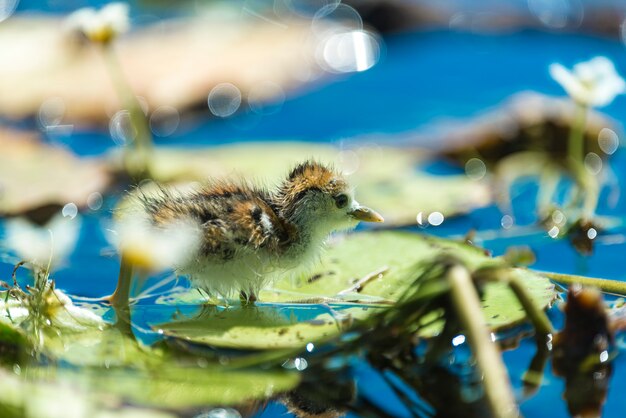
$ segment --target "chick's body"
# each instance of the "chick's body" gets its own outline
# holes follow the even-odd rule
[[[261,290],[277,278],[285,274],[296,275],[308,269],[316,259],[325,239],[333,230],[353,228],[359,220],[382,221],[381,217],[374,212],[359,205],[354,201],[345,181],[340,175],[331,169],[318,163],[307,162],[296,167],[276,191],[272,192],[244,183],[214,182],[195,192],[183,196],[164,192],[160,196],[142,198],[143,206],[151,221],[157,225],[164,225],[174,220],[190,218],[201,226],[202,243],[199,252],[184,265],[175,266],[179,273],[188,275],[194,284],[213,295],[218,294],[228,297],[239,291],[252,298]]]

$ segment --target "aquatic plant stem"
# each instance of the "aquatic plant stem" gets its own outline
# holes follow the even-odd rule
[[[510,277],[508,280],[509,286],[516,296],[532,324],[537,335],[541,337],[544,342],[546,337],[554,332],[552,324],[543,310],[540,309],[536,306],[521,280],[517,277]]]
[[[579,103],[575,103],[576,108],[574,118],[574,122],[570,131],[568,141],[568,156],[570,160],[577,162],[582,163],[584,159],[584,130],[586,122],[587,112],[587,106]]]
[[[597,288],[603,292],[622,296],[626,296],[626,282],[599,278],[595,278],[575,275],[559,273],[537,271],[537,273],[542,275],[556,282],[570,285],[575,284]]]
[[[112,45],[107,43],[101,46],[102,53],[113,85],[116,91],[123,108],[129,112],[130,119],[132,127],[137,132],[133,142],[134,146],[133,153],[125,152],[124,157],[125,167],[130,175],[139,179],[149,177],[149,163],[153,145],[152,136],[143,110],[126,79],[123,72],[117,56]]]
[[[120,272],[118,278],[118,282],[114,293],[110,296],[109,301],[112,306],[128,306],[130,295],[130,288],[133,275],[133,267],[131,262],[122,254],[121,261]]]
[[[496,345],[491,339],[491,334],[485,322],[480,304],[479,296],[468,270],[461,266],[454,266],[448,271],[447,278],[451,287],[450,292],[454,308],[464,329],[478,366],[482,372],[486,399],[489,405],[493,417],[502,418],[511,418],[519,416],[519,411],[513,395],[509,378],[500,353]]]
[[[126,335],[134,338],[134,334],[132,332],[129,301],[131,284],[133,276],[133,264],[122,254],[121,261],[120,272],[118,278],[118,282],[115,290],[109,299],[110,302],[116,314],[116,320],[115,327],[121,330]]]

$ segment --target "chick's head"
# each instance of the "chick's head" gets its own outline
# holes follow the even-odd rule
[[[307,161],[294,168],[280,189],[279,198],[283,214],[287,218],[300,225],[311,224],[328,231],[350,229],[355,227],[359,221],[376,222],[383,222],[383,218],[378,213],[358,203],[355,198],[353,190],[343,176],[331,167],[314,161]]]

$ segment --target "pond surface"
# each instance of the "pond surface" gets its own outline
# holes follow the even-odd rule
[[[603,54],[613,60],[620,74],[626,74],[626,54],[620,42],[582,36],[559,36],[533,31],[494,36],[441,31],[392,35],[385,39],[385,50],[380,62],[368,71],[313,85],[292,94],[282,103],[275,104],[275,111],[261,116],[244,112],[224,120],[199,119],[192,121],[167,138],[157,138],[157,144],[199,146],[254,140],[299,140],[336,143],[357,137],[382,143],[410,137],[413,132],[430,132],[450,118],[468,118],[496,105],[510,95],[523,90],[533,90],[552,95],[563,95],[562,89],[549,77],[547,68],[551,62],[560,62],[567,66]],[[535,221],[534,198],[537,188],[531,183],[519,184],[514,197],[514,207],[518,226],[506,232],[500,225],[502,214],[496,207],[483,208],[461,217],[447,220],[440,226],[421,230],[416,226],[409,230],[449,237],[463,236],[472,227],[478,231],[478,243],[499,256],[510,246],[529,245],[535,251],[538,261],[532,267],[541,270],[573,273],[626,281],[626,271],[621,262],[626,252],[626,229],[622,227],[626,216],[626,200],[622,195],[613,207],[601,204],[599,214],[618,218],[617,227],[597,239],[595,255],[580,257],[566,241],[554,241],[543,231],[530,225]],[[58,286],[72,295],[96,297],[113,293],[120,263],[103,235],[116,199],[109,198],[100,210],[86,214],[80,240],[67,266],[56,272],[55,277]],[[523,414],[528,417],[550,416],[555,418],[569,416],[561,397],[564,387],[563,379],[553,376],[548,365],[543,385],[537,394],[521,404]],[[389,390],[379,375],[365,364],[356,363],[354,368],[361,394],[370,397],[394,415],[408,417],[408,412]],[[82,155],[101,155],[115,146],[106,132],[75,132],[69,136],[46,138],[52,143],[61,143]],[[618,417],[626,410],[626,381],[623,377],[626,346],[622,335],[617,337],[621,354],[615,359],[613,376],[603,416]],[[535,342],[526,338],[518,348],[503,354],[517,395],[521,397],[521,378],[535,351]],[[172,310],[150,308],[151,299],[146,299],[134,317],[141,327],[169,318]],[[626,97],[619,97],[604,111],[620,122],[626,114]],[[622,149],[613,156],[612,165],[618,179],[622,182],[626,169],[626,157]],[[271,403],[261,415],[267,417],[285,414],[285,406]],[[13,268],[13,258],[0,262],[0,276],[7,277]],[[551,316],[558,328],[562,320],[560,312],[553,308]],[[442,166],[429,169],[445,174],[456,169]],[[148,332],[143,337],[147,342],[157,338]]]

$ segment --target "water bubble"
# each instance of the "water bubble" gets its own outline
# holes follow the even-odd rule
[[[60,125],[65,114],[66,108],[64,100],[59,97],[53,97],[45,100],[39,108],[38,119],[41,127],[46,128],[52,127]]]
[[[1,22],[9,18],[14,12],[16,8],[19,3],[19,0],[0,0],[0,22]]]
[[[601,352],[599,358],[600,362],[602,363],[606,362],[609,358],[609,354],[608,351],[605,350]]]
[[[303,358],[296,358],[294,361],[295,368],[299,371],[301,371],[305,370],[308,366],[308,362]]]
[[[241,418],[241,414],[236,410],[232,408],[216,408],[209,411],[195,416],[194,418]]]
[[[359,72],[367,70],[373,66],[378,62],[380,55],[380,44],[378,39],[370,32],[359,30],[334,34],[327,38],[322,44],[320,65],[329,71],[342,73],[351,72]]]
[[[485,176],[486,172],[486,167],[485,163],[481,160],[477,158],[470,158],[465,165],[465,170],[466,174],[470,179],[475,180],[480,180]]]
[[[285,99],[285,94],[282,88],[277,84],[269,82],[266,82],[253,86],[248,94],[248,105],[253,112],[266,115],[276,113],[281,109]]]
[[[88,196],[87,200],[87,204],[90,209],[96,211],[94,210],[98,210],[102,207],[103,201],[103,196],[98,192],[93,192]]]
[[[553,222],[558,225],[561,225],[565,223],[566,218],[563,212],[562,212],[558,210],[554,210],[552,213],[551,217]]]
[[[429,224],[434,226],[438,226],[442,224],[444,220],[444,215],[440,212],[433,212],[428,215],[428,222]]]
[[[357,153],[351,150],[341,150],[338,155],[338,162],[341,169],[342,173],[346,175],[350,175],[356,172],[360,165],[360,159]]]
[[[229,83],[221,83],[214,87],[211,91],[208,97],[208,106],[211,112],[216,116],[225,118],[235,113],[241,105],[242,97],[240,90],[233,84]]]
[[[133,124],[129,110],[120,110],[114,114],[109,123],[109,130],[111,137],[116,144],[122,146],[128,145],[134,141],[137,135],[137,130]]]
[[[423,221],[424,222],[423,216],[424,216],[423,212],[419,212],[416,216],[416,223],[417,221],[418,225],[422,226],[424,225]]]
[[[312,32],[320,36],[331,30],[359,30],[363,28],[363,22],[361,16],[353,7],[343,4],[332,2],[318,9],[313,17],[311,25]]]
[[[456,335],[452,340],[453,347],[454,346],[458,346],[464,343],[466,339],[464,335]]]
[[[554,239],[558,237],[560,230],[557,226],[553,226],[548,232],[548,235],[552,238]]]
[[[512,216],[508,215],[504,215],[501,219],[501,225],[504,229],[508,229],[512,227],[514,222],[514,220]]]
[[[591,174],[595,175],[599,174],[602,169],[603,163],[601,158],[596,153],[590,152],[585,156],[584,160],[584,164],[586,168]]]
[[[179,112],[173,106],[160,106],[152,113],[149,120],[150,128],[153,134],[160,137],[166,137],[173,134],[179,126],[180,120]]]
[[[599,133],[598,138],[598,142],[600,147],[602,151],[608,155],[612,154],[616,151],[619,146],[619,138],[617,134],[612,130],[608,128],[603,128]]]
[[[587,232],[587,237],[591,240],[595,239],[597,236],[597,230],[594,228],[590,228]]]
[[[77,204],[73,203],[67,203],[62,209],[62,215],[65,217],[70,217],[68,218],[73,219],[77,216],[78,212]]]
[[[306,345],[306,349],[308,352],[312,352],[313,351],[315,346],[314,345],[313,343],[309,343]]]

